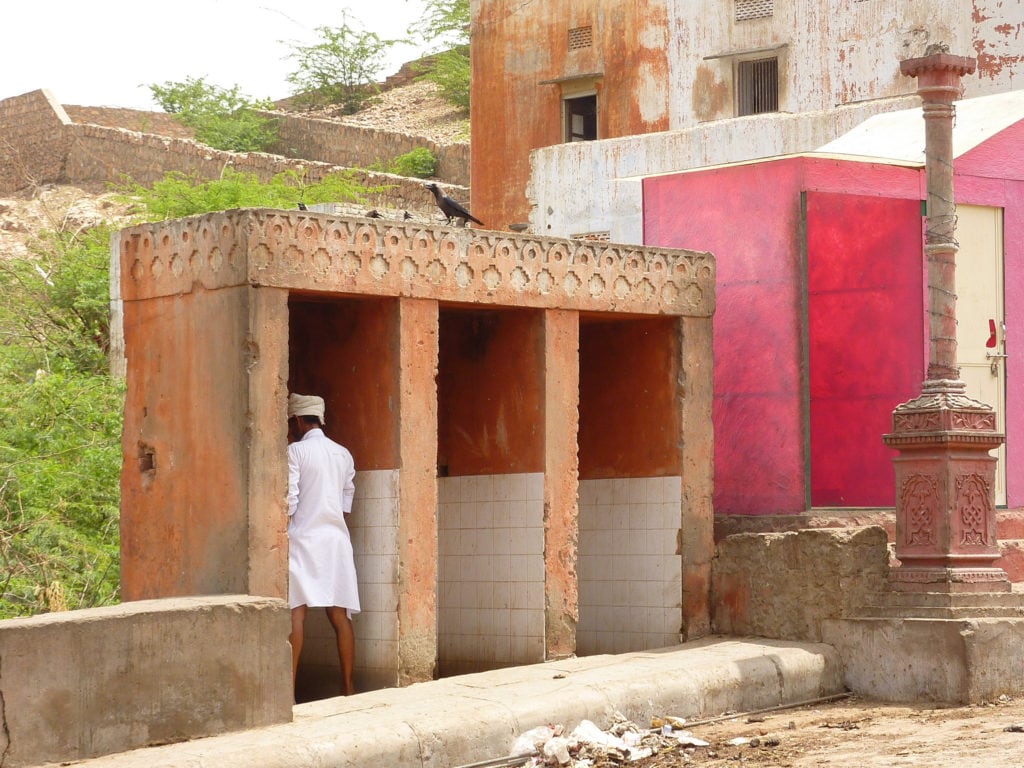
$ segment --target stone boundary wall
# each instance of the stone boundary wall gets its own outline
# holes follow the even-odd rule
[[[349,167],[370,165],[377,161],[386,163],[421,146],[429,149],[439,161],[434,176],[447,183],[468,186],[470,182],[470,148],[468,142],[444,146],[422,137],[344,124],[339,122],[263,111],[265,116],[275,119],[278,123],[280,140],[269,150],[288,157],[299,157]]]
[[[291,651],[287,641],[291,616],[285,601],[262,597],[229,595],[129,602],[116,606],[54,613],[0,622],[0,763],[7,768],[76,761],[147,746],[292,721]]]
[[[729,536],[718,543],[712,566],[711,600],[714,632],[722,634],[749,635],[776,639],[822,642],[822,621],[847,617],[856,609],[876,603],[888,590],[889,556],[886,532],[880,525],[856,528],[816,529],[778,533],[746,533]]]
[[[71,121],[61,106],[47,90],[37,90],[22,95],[0,100],[0,195],[6,195],[33,184],[55,181],[63,177],[65,161],[72,138],[68,131]]]
[[[90,124],[114,128],[121,128],[142,133],[148,133],[175,138],[194,138],[194,130],[182,124],[168,113],[111,107],[99,107],[64,105],[65,110],[73,123],[80,124]]]
[[[316,181],[331,173],[351,170],[339,164],[260,153],[235,153],[216,150],[188,138],[178,138],[89,123],[75,123],[49,92],[40,90],[0,101],[0,195],[8,195],[34,184],[51,183],[75,184],[120,182],[125,175],[142,184],[152,183],[171,170],[216,179],[228,164],[240,171],[256,173],[262,181],[288,169],[305,169],[307,180]],[[387,187],[368,195],[365,206],[436,213],[435,203],[422,180],[356,169],[354,179],[369,187]],[[71,107],[76,115],[112,121],[158,114],[129,110]],[[469,202],[469,189],[462,185],[446,184],[446,192],[462,202]],[[468,170],[468,146],[465,159]]]
[[[215,150],[190,139],[177,139],[93,125],[70,125],[68,129],[73,138],[62,179],[72,183],[81,181],[118,182],[126,175],[143,184],[153,183],[171,170],[216,179],[227,165],[241,172],[254,173],[262,180],[268,180],[276,174],[288,170],[305,169],[307,180],[315,182],[332,173],[350,170],[332,164],[287,158],[263,153],[237,153]],[[388,186],[386,190],[368,195],[367,206],[385,206],[398,209],[422,209],[434,206],[433,199],[420,180],[356,169],[354,179],[368,186]],[[456,188],[451,194],[468,198],[468,190]]]

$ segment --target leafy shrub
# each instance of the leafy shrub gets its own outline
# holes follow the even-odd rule
[[[6,260],[0,267],[0,433],[0,619],[43,611],[103,605],[117,601],[119,588],[119,478],[121,463],[120,434],[124,387],[107,373],[109,298],[109,228],[103,227],[79,233],[50,233],[36,244],[31,258]]]
[[[352,173],[335,173],[316,183],[306,183],[304,173],[290,170],[278,174],[268,183],[261,182],[255,173],[244,173],[227,166],[219,179],[208,180],[178,172],[169,172],[150,187],[126,180],[117,188],[123,200],[135,200],[144,208],[146,220],[160,220],[190,216],[215,211],[251,207],[295,209],[300,201],[307,203],[354,201],[363,203],[365,194],[380,189],[366,187],[355,181]]]
[[[434,43],[434,50],[439,51],[424,68],[420,78],[434,82],[439,86],[442,97],[457,106],[468,109],[470,102],[470,80],[471,76],[469,27],[471,19],[469,0],[428,0],[423,17],[409,27],[407,34],[428,44]]]
[[[437,159],[430,150],[424,147],[419,147],[395,158],[388,167],[389,172],[408,177],[427,178],[433,177],[437,166]]]
[[[273,110],[274,104],[269,100],[254,100],[240,93],[237,85],[229,89],[206,83],[203,78],[188,78],[183,82],[167,81],[161,85],[151,84],[149,88],[155,100],[165,112],[170,113],[183,124],[194,129],[196,139],[216,149],[239,152],[264,151],[276,142],[278,137],[277,128],[273,119],[261,114],[255,110]]]

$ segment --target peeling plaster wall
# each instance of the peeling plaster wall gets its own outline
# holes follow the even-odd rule
[[[559,145],[531,153],[532,173],[528,193],[532,203],[531,229],[538,234],[567,237],[590,232],[607,232],[613,242],[643,243],[642,176],[813,150],[851,129],[873,114],[918,106],[917,96],[848,106],[837,110],[796,114],[776,113],[701,124],[686,130],[666,132],[601,141]]]
[[[474,80],[473,119],[494,128],[474,135],[473,210],[497,229],[528,220],[534,233],[549,235],[608,233],[615,242],[639,242],[640,196],[628,177],[814,149],[873,113],[917,106],[914,80],[899,75],[899,60],[922,55],[929,43],[946,42],[954,53],[978,56],[978,73],[964,80],[966,98],[1018,88],[1023,56],[1024,0],[911,0],[897,4],[848,0],[775,0],[771,17],[738,21],[718,0],[671,0],[639,6],[619,1],[516,3],[505,0],[477,0],[473,4]],[[733,69],[737,57],[757,55],[779,56],[779,112],[768,117],[735,119]],[[561,80],[586,75],[597,79],[599,143],[561,144]],[[566,51],[565,30],[588,22],[594,25],[593,46],[585,51]],[[661,134],[646,141],[658,132],[693,130],[694,134]],[[664,61],[655,55],[659,39],[664,43]],[[602,30],[616,24],[612,38]],[[645,24],[631,23],[633,17],[643,17]]]

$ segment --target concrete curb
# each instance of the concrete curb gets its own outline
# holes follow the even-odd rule
[[[293,723],[117,754],[76,764],[84,767],[137,768],[313,768],[450,768],[506,755],[517,736],[538,725],[560,723],[570,730],[584,718],[607,728],[615,711],[644,726],[654,714],[669,714],[689,719],[796,702],[843,691],[842,664],[831,645],[718,637],[653,651],[576,658],[438,680],[401,689],[385,689],[347,698],[336,698],[295,706]]]

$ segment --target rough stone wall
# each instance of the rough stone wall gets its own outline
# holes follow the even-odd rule
[[[821,621],[849,616],[852,609],[875,603],[888,586],[889,561],[886,532],[879,526],[840,529],[810,529],[796,532],[732,535],[718,543],[712,569],[713,631],[724,634],[751,635],[779,639],[821,642]]]
[[[286,602],[263,597],[234,595],[123,603],[117,606],[53,613],[0,622],[0,659],[4,661],[0,686],[0,765],[11,768],[76,761],[151,745],[288,722],[292,715],[290,648],[287,643],[289,612]]]
[[[139,183],[149,184],[171,171],[193,173],[204,178],[217,178],[228,165],[239,171],[254,173],[261,179],[268,180],[275,174],[291,169],[305,169],[307,181],[316,182],[331,173],[350,170],[326,163],[292,159],[264,153],[237,153],[215,150],[194,141],[133,132],[123,129],[84,124],[67,126],[73,139],[61,179],[70,183],[86,181],[121,181],[123,176],[129,176]],[[368,195],[367,206],[374,205],[414,209],[434,205],[421,180],[357,170],[354,179],[369,186],[387,186],[384,190]],[[455,188],[450,194],[461,199],[468,197],[468,190]]]
[[[49,91],[38,90],[0,101],[0,195],[5,195],[34,184],[58,180],[62,177],[70,139],[67,128],[71,120]]]
[[[78,124],[91,124],[177,138],[194,138],[194,130],[186,126],[167,113],[122,108],[64,105],[65,110],[72,121]]]
[[[435,176],[450,184],[468,185],[470,176],[470,152],[469,143],[443,146],[426,138],[293,115],[284,115],[268,112],[262,114],[277,119],[279,130],[279,141],[269,149],[273,152],[289,157],[299,157],[330,164],[352,167],[370,165],[376,161],[387,162],[416,148],[427,147],[438,160]]]

